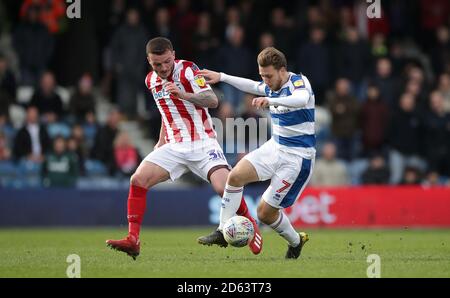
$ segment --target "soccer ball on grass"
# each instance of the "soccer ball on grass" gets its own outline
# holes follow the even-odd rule
[[[241,216],[234,216],[225,223],[223,227],[223,234],[225,239],[231,246],[238,247],[244,247],[253,239],[254,235],[254,227],[252,223],[248,218]]]

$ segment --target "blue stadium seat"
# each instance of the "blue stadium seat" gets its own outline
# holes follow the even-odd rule
[[[19,175],[26,176],[39,176],[41,175],[42,165],[41,163],[37,163],[29,160],[22,159],[19,163],[18,165],[18,169]]]
[[[86,175],[89,177],[102,176],[106,176],[108,175],[108,171],[105,165],[101,162],[97,160],[86,160],[85,163]]]
[[[18,170],[15,164],[11,161],[0,161],[0,177],[11,176],[16,176]]]
[[[71,130],[69,126],[67,124],[63,123],[52,123],[47,126],[47,131],[49,135],[52,139],[56,137],[57,136],[61,136],[67,139],[68,138],[69,138],[71,134]]]
[[[42,186],[41,172],[42,170],[42,164],[27,160],[24,159],[19,162],[18,167],[18,179],[21,179],[20,183],[21,187],[38,188]]]

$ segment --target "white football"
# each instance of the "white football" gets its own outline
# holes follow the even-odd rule
[[[252,222],[248,218],[241,216],[234,216],[225,223],[223,227],[223,234],[225,239],[231,246],[238,247],[244,247],[253,239],[254,235],[254,228]]]

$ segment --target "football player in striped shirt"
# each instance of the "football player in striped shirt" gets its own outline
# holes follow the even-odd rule
[[[198,67],[192,62],[184,60],[176,60],[174,49],[169,39],[158,37],[149,41],[146,48],[149,63],[153,69],[146,77],[145,84],[152,93],[157,106],[161,114],[162,120],[159,140],[154,149],[143,161],[131,178],[128,202],[128,212],[129,232],[126,238],[119,240],[107,240],[107,245],[114,249],[125,252],[135,259],[140,253],[139,233],[146,207],[146,196],[149,189],[157,184],[170,179],[176,180],[189,170],[211,184],[215,191],[222,197],[228,175],[231,169],[216,138],[216,134],[207,108],[216,108],[218,104],[218,99],[199,71]],[[241,196],[240,204],[235,213],[249,218],[252,222],[259,240],[260,234],[256,222],[250,214],[244,200]],[[253,254],[258,254],[262,248],[259,242],[256,247],[252,241],[249,246]],[[222,238],[215,243],[225,247],[229,244]]]
[[[206,78],[206,83],[211,84],[222,82],[229,84],[245,92],[260,96],[253,100],[253,105],[258,108],[269,108],[272,121],[272,138],[259,148],[245,156],[234,168],[228,177],[222,202],[221,219],[221,225],[235,214],[240,204],[244,186],[253,182],[271,180],[270,185],[262,196],[257,212],[259,220],[269,226],[288,242],[288,248],[285,257],[289,259],[295,259],[299,257],[303,246],[309,239],[305,232],[297,233],[288,218],[281,209],[291,207],[301,194],[311,177],[315,159],[315,98],[309,81],[304,75],[287,72],[287,62],[284,54],[271,46],[263,50],[258,56],[259,73],[263,81],[258,82],[208,70],[203,70],[198,73]],[[202,243],[214,244],[215,239],[220,238],[216,235],[222,233],[220,228],[209,235],[202,237]]]

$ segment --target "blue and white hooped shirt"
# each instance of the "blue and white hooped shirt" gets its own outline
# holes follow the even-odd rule
[[[304,75],[291,73],[289,79],[278,91],[274,91],[262,82],[267,97],[273,98],[290,96],[296,89],[305,89],[311,94],[305,107],[299,108],[291,108],[280,106],[270,106],[270,113],[272,121],[272,139],[279,145],[281,150],[291,153],[300,155],[305,158],[314,159],[316,151],[315,148],[316,141],[315,134],[315,97],[309,80]]]

